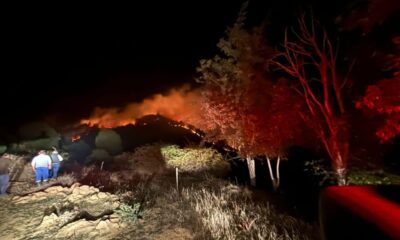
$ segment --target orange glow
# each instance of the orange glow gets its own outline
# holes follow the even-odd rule
[[[81,137],[80,135],[75,135],[71,137],[71,141],[74,142],[78,141]]]
[[[176,121],[183,122],[196,126],[198,122],[200,110],[200,95],[198,91],[190,90],[189,86],[184,86],[178,89],[172,89],[166,94],[156,94],[146,99],[139,103],[137,102],[132,103],[120,108],[106,108],[96,107],[89,118],[81,120],[79,124],[91,126],[89,127],[96,126],[102,128],[112,128],[129,125],[130,124],[135,124],[136,120],[146,115],[159,114]]]

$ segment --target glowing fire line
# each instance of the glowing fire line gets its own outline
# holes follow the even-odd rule
[[[198,91],[192,90],[188,86],[184,86],[178,89],[171,89],[166,95],[156,94],[146,99],[139,103],[137,102],[131,103],[121,108],[103,108],[99,107],[95,108],[89,119],[82,119],[80,122],[81,125],[86,125],[90,127],[108,128],[112,128],[130,125],[130,124],[134,125],[137,119],[147,115],[154,115],[158,114],[166,117],[178,122],[184,122],[195,126],[200,112],[200,95]],[[180,126],[193,132],[192,129],[184,124]]]

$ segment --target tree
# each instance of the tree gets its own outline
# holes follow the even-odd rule
[[[256,181],[254,157],[266,157],[271,180],[275,190],[279,185],[279,172],[280,160],[285,157],[285,153],[289,146],[299,139],[303,123],[299,114],[302,105],[297,95],[283,79],[278,80],[270,76],[267,70],[267,62],[274,52],[266,43],[264,36],[265,25],[261,25],[248,31],[244,27],[243,8],[239,18],[233,27],[228,29],[226,39],[221,39],[218,45],[223,53],[209,60],[201,60],[199,70],[201,74],[200,81],[203,85],[203,99],[204,121],[207,137],[213,141],[225,140],[227,144],[238,151],[247,161],[251,185],[255,185]],[[271,159],[277,159],[276,176],[274,176],[271,164]]]
[[[332,164],[337,176],[339,185],[346,185],[346,173],[348,153],[348,136],[347,121],[345,113],[345,107],[342,94],[343,88],[343,83],[339,80],[336,70],[336,53],[326,31],[322,30],[322,40],[319,41],[314,23],[312,21],[310,27],[307,26],[304,15],[298,19],[299,27],[299,32],[293,31],[295,40],[290,41],[288,31],[286,31],[283,45],[283,51],[270,61],[271,63],[291,76],[297,79],[300,87],[299,92],[302,96],[308,109],[307,113],[302,115],[304,119],[309,119],[310,125],[317,134],[327,152],[332,160]],[[317,80],[321,86],[314,86],[315,81],[311,80]],[[318,94],[321,88],[322,95]]]
[[[220,40],[218,46],[223,54],[215,56],[214,58],[200,61],[200,65],[197,70],[201,75],[197,80],[203,84],[203,108],[204,120],[202,128],[206,133],[206,139],[212,142],[220,140],[226,141],[229,146],[239,151],[246,159],[248,164],[251,184],[255,186],[255,166],[253,156],[251,151],[247,151],[249,139],[246,139],[243,130],[249,122],[246,107],[244,103],[249,95],[249,88],[252,82],[257,79],[262,78],[265,72],[265,65],[269,50],[266,46],[263,36],[264,25],[250,31],[244,30],[244,26],[246,3],[241,10],[238,19],[234,25],[227,30],[227,37]]]
[[[391,139],[400,134],[400,62],[400,37],[398,37],[393,40],[397,48],[398,52],[395,56],[388,57],[389,63],[389,68],[392,69],[393,73],[392,77],[378,81],[376,84],[368,86],[365,95],[358,101],[355,103],[357,108],[366,110],[370,112],[374,115],[382,116],[384,119],[382,126],[377,129],[376,134],[382,143],[390,141]]]
[[[245,102],[247,105],[246,119],[247,121],[243,128],[243,134],[248,141],[242,151],[249,155],[256,156],[265,156],[274,191],[280,186],[280,161],[286,157],[287,150],[294,144],[302,144],[304,139],[308,139],[300,113],[304,110],[304,106],[299,95],[292,89],[285,79],[279,79],[277,82],[270,79],[264,79],[262,84],[253,84],[247,100]],[[271,165],[271,160],[276,160],[275,175]]]

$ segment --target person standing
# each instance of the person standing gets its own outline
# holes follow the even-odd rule
[[[50,157],[52,161],[52,165],[51,176],[49,176],[53,179],[57,179],[58,173],[60,166],[60,162],[64,160],[63,159],[61,155],[59,154],[57,150],[55,150],[51,153]]]
[[[11,161],[9,158],[4,157],[4,154],[0,159],[0,195],[5,195],[7,194],[6,191],[9,185],[9,169]]]
[[[32,159],[32,163],[31,163],[33,171],[35,172],[35,180],[38,186],[40,186],[41,182],[45,183],[48,182],[49,172],[51,168],[51,160],[50,156],[48,156],[44,150],[40,150],[37,156],[36,156]]]

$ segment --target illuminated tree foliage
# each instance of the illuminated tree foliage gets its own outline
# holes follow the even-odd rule
[[[255,172],[254,157],[265,156],[267,160],[271,179],[275,188],[279,187],[279,164],[289,146],[294,143],[302,128],[300,113],[301,104],[297,95],[282,78],[278,81],[270,77],[266,71],[269,58],[273,55],[273,51],[267,46],[263,36],[265,25],[247,31],[244,27],[244,13],[243,8],[235,25],[227,30],[227,38],[220,41],[218,45],[223,54],[208,60],[202,60],[198,69],[201,75],[199,80],[203,85],[203,96],[204,128],[207,134],[207,138],[212,141],[224,140],[230,146],[237,150],[247,161],[252,185],[255,185]],[[274,176],[270,160],[277,159],[276,176]]]
[[[244,102],[249,103],[246,114],[247,121],[243,130],[243,134],[248,141],[245,150],[250,151],[250,155],[263,156],[266,158],[270,176],[275,191],[280,185],[280,172],[279,168],[281,159],[285,159],[288,148],[295,144],[301,145],[305,139],[309,139],[302,119],[300,113],[304,111],[304,105],[299,94],[294,91],[286,81],[280,79],[279,81],[268,84],[262,88],[262,92],[256,89],[250,95],[252,99]],[[272,169],[271,162],[272,159],[276,159],[276,169],[274,174]],[[257,91],[264,94],[258,98],[254,98]],[[258,87],[262,84],[255,84],[254,89]],[[255,100],[258,104],[251,102]]]
[[[384,120],[382,126],[376,131],[376,135],[378,136],[382,143],[390,141],[391,139],[400,134],[400,36],[394,39],[398,52],[396,55],[388,57],[389,62],[389,66],[393,72],[392,78],[384,79],[377,82],[376,84],[368,86],[365,95],[356,103],[356,107],[370,112],[376,115],[383,116]]]
[[[248,150],[247,140],[243,134],[243,129],[248,121],[246,113],[246,107],[244,103],[249,94],[250,83],[259,76],[263,74],[268,50],[262,36],[263,26],[250,31],[244,30],[244,26],[246,3],[240,12],[237,22],[230,28],[226,31],[227,39],[221,39],[218,45],[223,54],[215,56],[214,58],[200,61],[200,65],[197,70],[200,74],[198,81],[203,84],[203,106],[204,120],[202,128],[206,131],[206,139],[212,142],[223,140],[230,146],[237,150],[245,156],[248,162],[251,184],[255,186],[255,169],[254,161]]]
[[[344,100],[342,94],[343,88],[343,84],[337,76],[336,63],[336,54],[331,42],[326,31],[322,30],[322,40],[317,34],[317,29],[312,21],[308,27],[304,15],[298,19],[299,31],[294,33],[294,40],[290,40],[286,30],[283,46],[283,51],[272,60],[272,64],[298,80],[300,86],[299,91],[302,95],[308,109],[308,112],[303,115],[304,119],[309,119],[310,125],[317,134],[327,152],[332,160],[332,164],[337,174],[339,186],[346,184],[346,178],[345,174],[347,166],[348,150],[348,143],[347,120],[345,116]],[[320,86],[313,86],[317,81]]]

